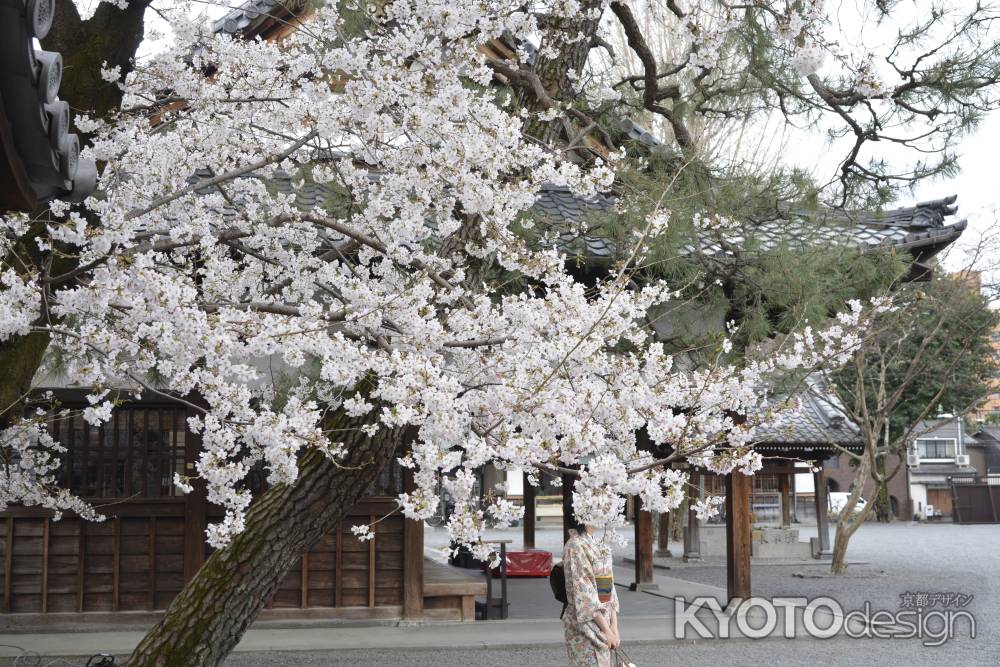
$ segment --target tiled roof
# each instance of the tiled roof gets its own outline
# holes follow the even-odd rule
[[[295,3],[283,2],[276,0],[250,0],[234,8],[222,17],[212,23],[211,28],[216,33],[224,32],[230,34],[236,34],[244,31],[260,18],[287,12],[286,6]]]
[[[765,252],[781,246],[804,247],[815,244],[855,246],[863,251],[891,247],[910,250],[925,259],[960,236],[966,225],[964,219],[945,225],[945,219],[956,211],[953,196],[883,213],[848,213],[828,211],[821,214],[801,212],[789,214],[788,219],[756,225],[747,221],[739,234],[728,232],[721,245],[704,239],[700,249],[689,245],[688,253],[702,252],[721,259],[748,248],[758,252]],[[567,230],[559,235],[559,248],[570,257],[586,259],[600,263],[615,256],[615,242],[600,234],[601,223],[612,213],[615,203],[613,198],[603,195],[588,199],[577,197],[564,187],[548,186],[540,191],[531,213],[549,226],[565,225]],[[303,211],[319,208],[334,194],[326,185],[308,182],[295,184],[291,175],[279,173],[269,179],[269,185],[278,192],[294,196],[296,206]],[[571,233],[566,222],[585,229],[582,233]],[[209,178],[208,172],[197,174],[202,178]]]
[[[991,446],[995,446],[1000,447],[1000,426],[983,424],[975,434],[974,439],[970,440],[968,435],[966,445]]]
[[[887,248],[910,251],[924,261],[957,239],[968,225],[965,220],[948,220],[956,211],[956,195],[884,212],[790,211],[778,219],[760,223],[746,221],[736,229],[702,233],[697,244],[687,246],[688,254],[702,254],[719,259],[745,252],[769,252],[783,246],[791,248],[824,245],[855,247],[866,253]],[[591,202],[568,203],[569,192],[558,195],[558,209],[553,203],[541,201],[534,210],[554,218],[558,212],[566,221],[583,222],[611,209],[614,200],[606,197],[596,204]],[[591,254],[602,257],[614,256],[614,242],[594,234],[587,245],[598,249]],[[546,194],[545,199],[555,196]]]
[[[756,432],[755,446],[763,452],[778,450],[787,451],[790,446],[817,449],[835,449],[834,445],[853,451],[860,450],[863,444],[859,428],[848,419],[834,396],[818,385],[800,393],[801,409],[781,411],[773,422],[767,426],[758,428]]]
[[[712,256],[732,254],[734,249],[753,250],[767,252],[780,246],[797,247],[818,244],[853,246],[865,251],[889,247],[900,249],[942,248],[959,237],[967,225],[965,220],[947,221],[958,210],[954,203],[957,197],[953,196],[883,212],[853,212],[828,210],[816,211],[790,210],[779,219],[760,223],[746,222],[739,228],[714,234],[702,233],[698,245],[691,248]]]
[[[583,199],[572,194],[567,188],[554,186],[541,189],[532,211],[547,222],[564,223],[568,221],[584,222],[596,215],[607,214],[614,206],[613,200],[603,195],[590,199]],[[268,186],[277,193],[294,196],[294,206],[303,211],[311,211],[322,207],[333,199],[335,194],[334,189],[322,183],[304,182],[296,184],[292,176],[284,172],[279,172],[268,178]],[[611,247],[605,239],[593,235],[565,233],[559,236],[559,246],[562,251],[571,256],[585,256],[597,259],[605,259],[611,257]],[[199,179],[210,179],[212,174],[206,170],[201,170],[187,180],[194,185]],[[222,211],[223,218],[229,219],[235,217],[238,212],[226,206]],[[338,243],[347,239],[330,237],[332,242]]]
[[[622,119],[619,124],[621,131],[630,139],[638,142],[651,149],[664,145],[664,142],[657,137],[646,128],[629,119]]]
[[[531,212],[544,221],[552,224],[563,225],[567,222],[580,223],[586,229],[599,227],[602,218],[610,214],[614,207],[614,200],[604,195],[599,195],[592,199],[583,199],[576,196],[566,188],[548,187],[540,191]],[[599,260],[611,259],[613,252],[613,245],[605,238],[587,233],[577,234],[566,231],[558,236],[559,248],[570,257],[587,257]]]
[[[746,222],[739,229],[716,233],[702,233],[697,242],[687,247],[688,254],[702,254],[722,261],[738,252],[768,252],[781,246],[798,247],[821,245],[853,246],[868,252],[887,247],[911,251],[919,265],[959,237],[966,227],[966,220],[947,221],[957,212],[954,196],[880,213],[862,212],[788,210],[777,219],[760,222]],[[554,224],[573,222],[589,230],[583,234],[563,233],[560,237],[560,248],[570,256],[600,262],[610,260],[616,253],[615,243],[599,232],[599,219],[612,211],[614,200],[606,195],[583,201],[562,188],[545,188],[540,194],[532,212]],[[305,3],[300,0],[248,0],[213,23],[213,31],[252,36],[271,17],[292,17]],[[626,136],[651,150],[664,146],[663,142],[646,128],[628,118],[619,121],[619,128]],[[306,184],[295,193],[297,206],[304,209],[312,208],[327,195],[322,185]],[[292,194],[291,178],[279,179],[275,183],[280,191]],[[535,48],[529,41],[521,44],[531,57]]]
[[[931,463],[921,462],[918,468],[910,468],[909,472],[910,478],[918,478],[922,476],[937,476],[941,475],[958,476],[968,476],[972,477],[976,475],[976,469],[970,466],[960,466],[953,462],[939,463]]]

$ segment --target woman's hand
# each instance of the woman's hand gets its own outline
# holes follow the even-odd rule
[[[595,615],[594,620],[606,639],[606,643],[609,648],[613,650],[620,645],[620,640],[617,629],[614,625],[611,624],[603,612],[599,612]]]

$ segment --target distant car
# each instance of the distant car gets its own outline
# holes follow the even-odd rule
[[[829,515],[833,518],[839,517],[846,506],[849,498],[851,494],[847,492],[829,492]],[[866,501],[863,497],[858,499],[856,504],[853,509],[852,515],[856,515],[862,512],[866,507]]]

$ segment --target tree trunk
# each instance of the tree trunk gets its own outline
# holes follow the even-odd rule
[[[835,574],[844,574],[847,569],[847,549],[851,538],[861,525],[866,521],[874,506],[874,502],[866,504],[863,510],[856,515],[852,514],[861,495],[865,482],[868,478],[871,471],[871,464],[867,455],[864,455],[857,468],[855,480],[851,493],[837,520],[837,524],[832,553],[831,572]]]
[[[9,425],[22,415],[22,401],[31,388],[33,378],[41,362],[48,344],[48,336],[41,333],[32,333],[26,336],[15,337],[0,344],[0,428]],[[0,448],[4,443],[0,442]]]
[[[871,500],[876,504],[875,509],[876,517],[877,521],[885,523],[893,521],[894,517],[892,510],[890,496],[888,489],[888,479],[886,473],[886,455],[877,457],[875,467],[875,477],[874,498]]]
[[[865,523],[872,510],[873,504],[867,504],[859,514],[850,518],[845,518],[849,510],[845,509],[837,523],[832,553],[831,572],[835,574],[842,574],[846,572],[848,565],[846,557],[850,540],[861,525]]]
[[[149,631],[127,662],[128,667],[197,667],[218,665],[222,663],[290,570],[312,546],[341,521],[349,508],[359,500],[404,440],[404,429],[380,430],[372,439],[365,436],[357,429],[365,422],[343,418],[337,427],[351,434],[346,440],[350,454],[338,466],[313,449],[303,455],[300,465],[300,476],[294,484],[272,488],[260,496],[249,509],[245,530],[225,549],[214,552],[166,610],[164,617]]]
[[[835,574],[842,574],[846,572],[847,568],[847,550],[850,538],[846,531],[842,530],[840,522],[838,522],[837,530],[835,534],[834,545],[832,551],[832,555],[831,572]]]
[[[60,52],[64,63],[64,74],[59,93],[60,98],[66,100],[76,113],[84,113],[104,119],[119,109],[124,94],[116,83],[110,83],[101,76],[104,63],[110,69],[118,66],[120,74],[118,81],[122,83],[135,66],[135,54],[144,36],[144,12],[150,0],[130,0],[122,10],[113,3],[101,2],[90,19],[82,20],[72,0],[56,0],[56,8],[52,28],[42,43],[43,48]],[[81,145],[85,144],[90,135],[81,134]]]
[[[600,16],[593,18],[580,17],[568,18],[546,16],[539,19],[543,29],[542,44],[557,44],[557,53],[551,58],[539,57],[533,68],[551,98],[572,104],[576,96],[575,91],[577,84],[575,75],[580,73],[586,63],[592,44],[592,40],[600,24]],[[570,138],[563,136],[563,128],[559,120],[547,121],[532,118],[526,122],[524,133],[550,146],[560,145]],[[540,111],[542,106],[529,89],[522,89],[519,103],[530,111]],[[581,14],[602,7],[600,0],[584,0],[581,4]],[[566,37],[573,37],[575,41],[565,44]]]

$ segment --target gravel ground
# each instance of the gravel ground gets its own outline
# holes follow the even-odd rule
[[[928,649],[911,642],[878,642],[863,640],[806,641],[802,640],[720,640],[711,642],[641,645],[628,648],[628,654],[638,667],[650,667],[668,665],[729,665],[774,667],[788,665],[849,665],[853,667],[888,667],[916,665],[938,665],[945,661],[961,666],[997,665],[997,655],[986,652],[968,642],[949,645],[936,649]],[[349,651],[333,653],[264,653],[235,655],[225,662],[226,667],[259,667],[280,665],[290,667],[348,666],[381,667],[389,665],[401,667],[535,667],[562,666],[566,664],[566,652],[560,648],[540,649],[513,648],[501,652],[490,650],[380,651]]]
[[[832,577],[825,566],[765,565],[755,561],[751,575],[754,594],[762,597],[787,596],[829,596],[836,600],[847,610],[863,608],[870,601],[872,609],[898,610],[900,606],[900,595],[907,593],[959,593],[976,596],[966,608],[976,617],[979,637],[976,642],[1000,656],[1000,525],[913,524],[909,523],[879,524],[866,522],[851,539],[848,555],[851,560],[868,561],[868,565],[852,565],[843,577]],[[725,567],[716,565],[702,566],[687,565],[670,571],[671,576],[721,587],[725,587]],[[801,531],[806,538],[811,529]]]
[[[926,648],[915,642],[836,639],[830,640],[779,640],[719,640],[707,642],[675,642],[627,647],[628,655],[638,667],[656,667],[664,665],[705,666],[732,665],[774,667],[788,665],[871,667],[908,667],[912,665],[938,666],[944,663],[963,667],[996,666],[997,654],[968,641],[950,643],[938,648]],[[225,667],[322,667],[326,666],[363,667],[563,667],[567,662],[563,648],[511,648],[502,651],[482,649],[454,650],[443,649],[394,651],[266,652],[233,654],[225,663]],[[0,665],[14,667],[83,667],[85,661],[77,659],[64,660],[47,658],[36,661],[29,657],[16,663],[0,659]]]
[[[679,661],[683,664],[716,664],[723,660],[739,664],[799,664],[803,663],[869,665],[939,664],[945,660],[963,665],[1000,665],[1000,525],[957,525],[949,523],[867,523],[853,536],[848,553],[850,560],[866,562],[850,566],[846,575],[833,578],[825,565],[768,565],[756,560],[752,570],[753,594],[767,598],[779,596],[832,597],[847,611],[864,608],[867,601],[873,610],[899,611],[903,593],[958,593],[975,596],[965,608],[976,617],[977,639],[960,636],[940,647],[925,647],[917,640],[871,640],[838,638],[830,640],[739,640],[638,646],[629,651],[638,665],[659,665]],[[446,652],[432,656],[413,654],[400,659],[397,664],[553,665],[564,664],[561,652],[542,649],[513,649],[502,656],[465,651]],[[700,564],[679,564],[662,573],[674,577],[725,588],[726,578],[724,562]],[[538,532],[539,547],[559,552],[560,532],[546,529]],[[337,654],[337,659],[358,660],[332,664],[392,664],[390,655],[371,656],[372,662]],[[799,526],[801,540],[816,535],[814,527]],[[618,559],[631,554],[631,546],[615,551]],[[239,662],[234,665],[272,664]],[[518,542],[519,535],[507,534]],[[307,662],[290,664],[324,664]]]
[[[849,566],[847,575],[833,578],[825,565],[767,565],[765,561],[754,561],[752,572],[753,593],[763,597],[786,596],[829,596],[841,603],[846,610],[862,608],[867,600],[874,609],[898,610],[901,594],[909,592],[949,592],[975,595],[975,599],[966,608],[978,616],[981,630],[991,630],[993,635],[1000,635],[1000,525],[958,525],[951,523],[902,523],[882,524],[870,522],[863,525],[853,537],[848,550],[849,560],[867,563]],[[678,562],[668,570],[656,570],[669,576],[726,588],[725,564],[721,561],[702,564]],[[557,560],[561,555],[561,530],[555,526],[538,527],[536,540],[538,548],[552,550]],[[429,548],[446,544],[445,529],[428,529],[425,542]],[[490,532],[489,537],[512,539],[514,543],[508,548],[520,548],[520,529]],[[804,542],[816,535],[815,526],[796,526]],[[624,556],[632,556],[633,545],[615,549],[616,561],[622,565]],[[682,553],[681,545],[673,545],[674,553]]]

